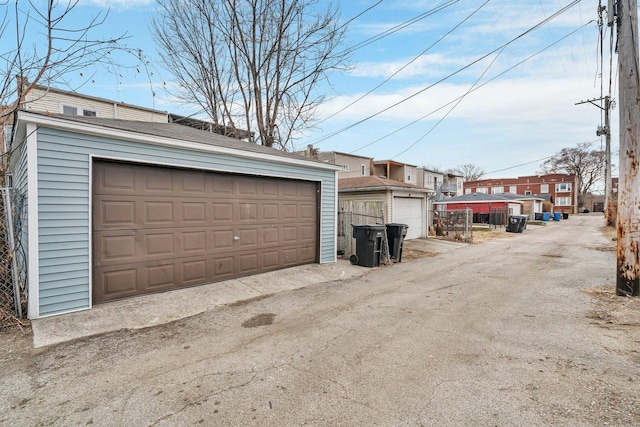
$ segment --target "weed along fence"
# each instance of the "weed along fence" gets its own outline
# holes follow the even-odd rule
[[[438,237],[467,242],[473,241],[473,224],[474,216],[471,208],[465,208],[465,209],[445,211],[432,211],[433,224],[430,228],[430,235],[434,235]]]
[[[339,255],[349,255],[355,252],[355,246],[352,225],[372,225],[385,223],[384,213],[387,205],[383,202],[357,201],[339,201],[338,222],[338,233],[337,250]]]

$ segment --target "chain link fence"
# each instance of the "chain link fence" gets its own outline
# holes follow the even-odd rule
[[[433,233],[437,237],[466,242],[473,242],[473,213],[471,208],[465,208],[467,209],[444,211],[432,211],[433,225]]]
[[[20,241],[15,237],[21,235],[24,199],[10,188],[0,188],[0,199],[0,313],[2,317],[2,325],[9,323],[16,323],[21,324],[21,320],[26,314],[27,299],[26,272],[25,263],[26,257]]]

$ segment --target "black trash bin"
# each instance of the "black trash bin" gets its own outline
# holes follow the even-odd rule
[[[404,239],[407,233],[408,225],[406,224],[390,223],[386,224],[387,234],[389,246],[390,256],[391,260],[395,262],[401,262],[403,245]]]
[[[535,213],[534,215],[534,219],[537,221],[543,221],[544,218],[543,213]]]
[[[527,224],[528,217],[524,215],[509,215],[507,223],[506,231],[516,233],[522,233],[526,227],[526,222]]]
[[[379,266],[380,262],[381,250],[382,242],[386,227],[383,225],[352,225],[353,231],[353,236],[356,240],[356,253],[350,257],[351,264],[367,267],[374,267]]]

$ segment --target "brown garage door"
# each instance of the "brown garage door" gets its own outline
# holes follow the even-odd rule
[[[96,161],[93,170],[93,302],[97,303],[132,296],[224,280],[317,261],[318,241],[317,184],[303,181],[225,174],[123,163]]]

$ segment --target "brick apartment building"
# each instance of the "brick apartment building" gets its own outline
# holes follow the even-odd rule
[[[510,193],[522,195],[529,195],[546,196],[553,203],[555,212],[564,212],[572,214],[578,213],[577,199],[577,188],[575,174],[548,174],[544,175],[525,176],[514,178],[505,178],[487,179],[472,181],[468,181],[463,184],[465,194],[476,193],[482,193],[496,195],[504,193]]]

